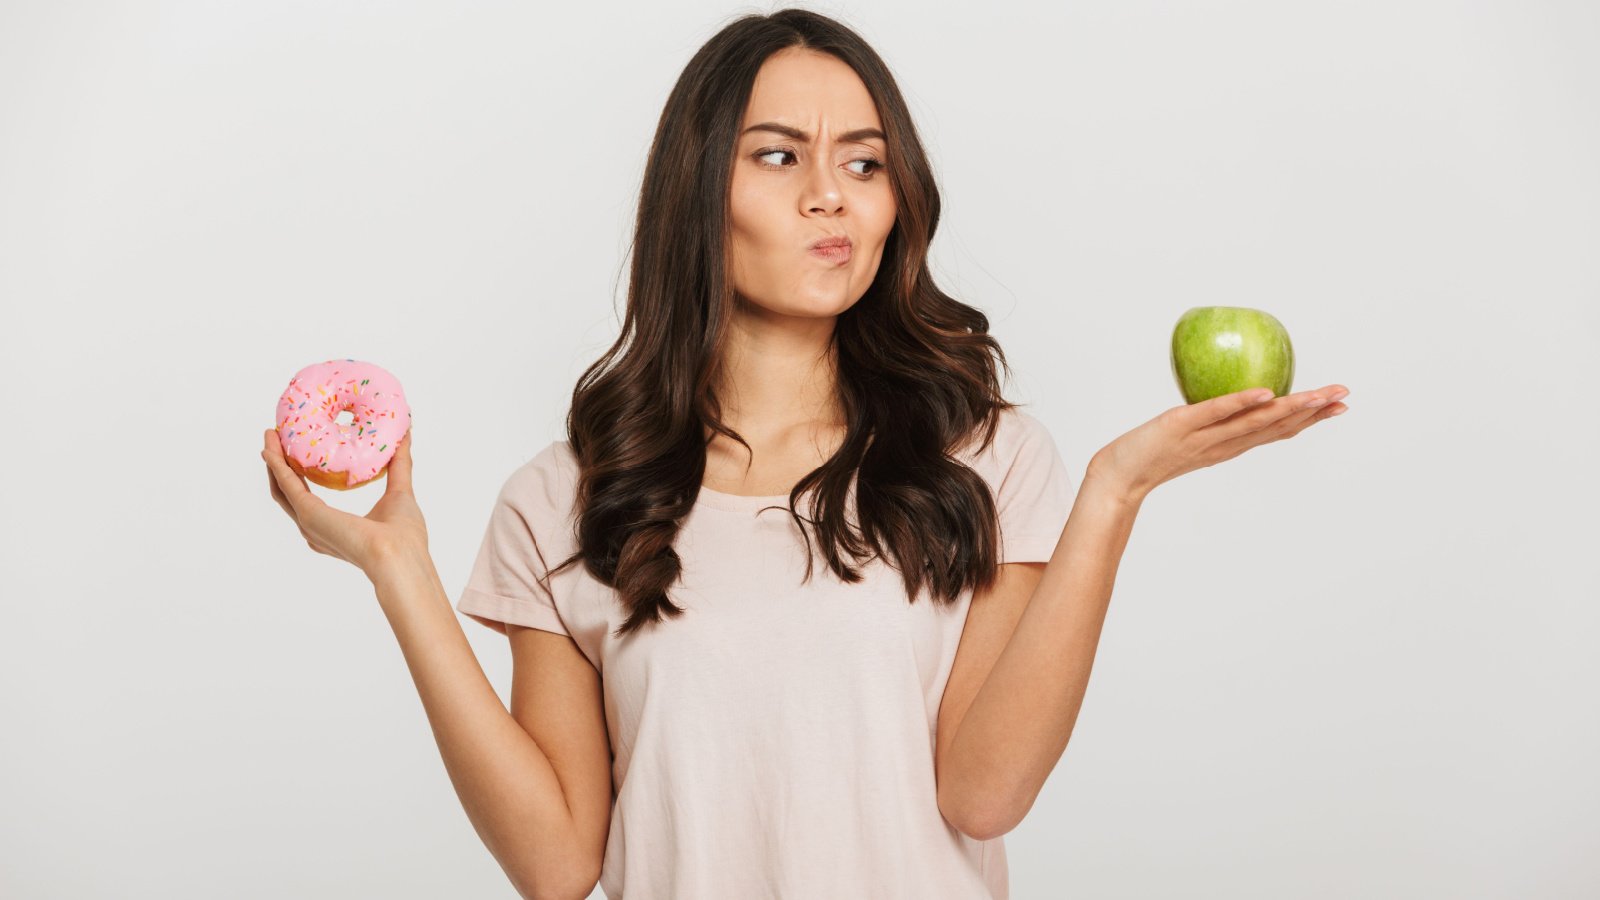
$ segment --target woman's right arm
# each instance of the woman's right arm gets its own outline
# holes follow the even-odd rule
[[[611,799],[610,755],[598,674],[567,635],[512,633],[514,660],[513,715],[501,703],[472,650],[428,553],[425,521],[412,490],[413,427],[402,437],[388,466],[384,494],[365,517],[331,507],[314,494],[285,457],[275,429],[265,429],[263,451],[272,498],[295,523],[311,550],[355,564],[375,587],[381,607],[399,641],[449,775],[472,825],[522,897],[532,900],[586,900],[599,878],[607,836]]]
[[[502,703],[475,656],[430,557],[401,556],[375,566],[372,579],[381,607],[400,645],[430,723],[446,769],[473,827],[523,898],[586,900],[597,882],[603,855],[604,834],[597,854],[592,833],[604,824],[576,821],[553,761]],[[566,703],[546,697],[551,707],[571,709]]]

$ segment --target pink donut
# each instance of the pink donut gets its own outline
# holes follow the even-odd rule
[[[277,404],[276,428],[284,454],[293,469],[320,486],[341,490],[356,488],[384,474],[400,440],[409,430],[411,413],[397,378],[372,363],[343,359],[306,366],[293,377]],[[337,417],[348,409],[354,416],[348,424],[341,424]]]

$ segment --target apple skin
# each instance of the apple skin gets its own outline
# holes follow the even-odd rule
[[[1172,334],[1171,349],[1172,372],[1186,403],[1193,404],[1224,395],[1255,388],[1271,388],[1276,396],[1286,395],[1293,388],[1294,354],[1288,331],[1273,315],[1259,309],[1227,306],[1190,307],[1179,319]]]

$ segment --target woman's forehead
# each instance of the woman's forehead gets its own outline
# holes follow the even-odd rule
[[[741,129],[765,122],[776,122],[814,135],[817,131],[846,131],[881,126],[871,94],[855,71],[836,57],[814,52],[795,54],[781,52],[766,60],[756,78]]]

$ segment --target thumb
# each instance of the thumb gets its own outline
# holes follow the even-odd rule
[[[402,490],[408,492],[412,492],[412,460],[411,449],[413,428],[409,428],[396,447],[396,451],[389,464],[387,477],[388,481],[388,489]]]

